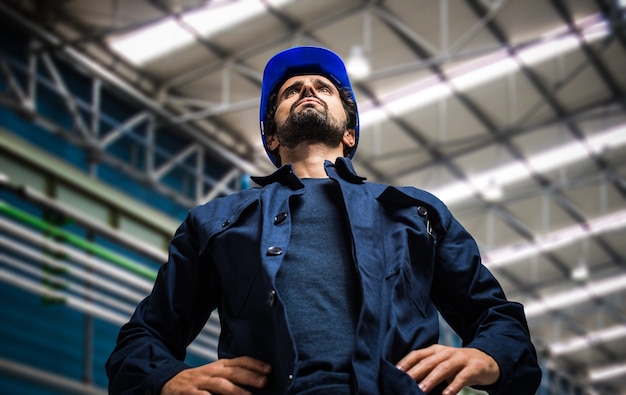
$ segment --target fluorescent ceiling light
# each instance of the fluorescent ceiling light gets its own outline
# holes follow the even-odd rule
[[[360,121],[362,125],[374,124],[394,115],[400,115],[432,103],[451,95],[454,89],[463,91],[504,76],[509,73],[516,70],[523,64],[534,65],[580,47],[579,37],[567,28],[562,28],[544,34],[538,43],[519,49],[514,58],[510,55],[508,50],[504,49],[474,61],[469,62],[452,70],[447,73],[448,82],[441,81],[438,77],[430,77],[381,98],[385,104],[381,107],[372,102],[368,102],[361,106]],[[610,32],[606,22],[599,13],[580,20],[576,23],[585,41],[592,42],[607,36]]]
[[[108,39],[109,44],[113,50],[132,63],[136,65],[141,65],[170,51],[182,47],[193,40],[190,34],[179,26],[178,22],[174,18],[169,17],[144,29]]]
[[[592,154],[602,154],[606,152],[626,145],[626,123],[601,132],[591,135],[583,141],[575,141],[528,157],[526,163],[519,161],[498,167],[492,170],[471,176],[467,181],[458,181],[430,191],[450,206],[472,197],[477,193],[489,200],[499,196],[492,196],[491,190],[497,191],[531,177],[532,173],[542,174],[585,159]]]
[[[584,336],[577,337],[560,342],[550,344],[549,348],[552,355],[562,355],[586,349],[597,345],[603,343],[620,339],[626,337],[626,326],[622,325],[618,325],[592,332]]]
[[[571,244],[588,237],[617,230],[626,227],[626,210],[621,210],[608,215],[589,220],[586,227],[578,225],[561,229],[546,235],[537,237],[534,242],[521,245],[515,245],[502,248],[483,254],[483,263],[490,269],[504,267],[516,261]],[[577,304],[613,293],[626,290],[626,273],[610,278],[586,283],[572,290],[548,295],[534,301],[524,303],[524,307],[527,317],[531,318],[569,306]]]
[[[160,21],[132,32],[108,38],[108,42],[113,50],[135,65],[142,65],[173,51],[190,44],[194,41],[193,35],[181,26],[177,18],[173,17],[166,17]],[[281,7],[294,0],[239,0],[235,1],[229,0],[213,0],[203,7],[181,15],[182,22],[190,26],[200,35],[205,38],[209,37],[235,25],[240,24],[265,12],[268,4],[273,7]]]
[[[567,291],[545,295],[540,299],[524,303],[524,309],[528,319],[534,318],[552,311],[556,311],[566,307],[578,304],[614,293],[622,291],[626,289],[626,273],[601,280],[590,282]]]
[[[580,240],[588,238],[592,236],[617,230],[626,227],[626,210],[622,210],[607,215],[589,220],[586,224],[579,224],[561,229],[542,236],[536,236],[532,243],[518,244],[497,249],[484,254],[483,259],[484,264],[491,269],[505,267],[517,261],[546,252],[552,251],[563,246],[572,244]]]
[[[589,380],[592,382],[607,381],[621,376],[626,375],[626,363],[621,363],[623,364],[619,364],[607,367],[595,369],[589,372]]]
[[[403,93],[389,95],[382,100],[388,102],[382,106],[373,105],[372,103],[364,103],[364,109],[359,114],[359,120],[361,127],[378,123],[387,119],[391,116],[401,115],[410,111],[410,110],[425,106],[443,98],[450,96],[452,91],[449,85],[441,82],[438,77],[429,77],[412,86],[410,90],[415,93],[406,95]],[[400,96],[396,99],[391,97]]]

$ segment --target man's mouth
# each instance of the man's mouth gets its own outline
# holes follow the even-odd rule
[[[323,105],[319,99],[308,97],[310,98],[306,98],[300,101],[296,104],[296,107],[303,105],[312,105],[317,104],[323,106]]]

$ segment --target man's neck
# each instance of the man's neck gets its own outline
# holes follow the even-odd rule
[[[281,157],[282,163],[292,163],[295,174],[300,178],[328,178],[325,170],[324,163],[327,159],[334,163],[337,157],[343,156],[343,146],[332,148],[322,144],[301,144],[293,149],[281,149]]]

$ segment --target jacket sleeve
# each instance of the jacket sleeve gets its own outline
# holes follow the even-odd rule
[[[473,347],[481,350],[492,356],[500,366],[500,378],[495,385],[480,388],[492,394],[523,395],[534,394],[539,386],[541,374],[537,361],[536,352],[531,340],[522,304],[507,300],[501,287],[495,278],[481,262],[478,248],[474,240],[450,213],[444,221],[443,231],[437,246],[434,282],[432,290],[432,297],[442,315],[461,338],[464,347]]]
[[[116,346],[106,363],[110,394],[158,394],[166,381],[188,367],[183,363],[186,353],[186,348],[202,329],[216,305],[216,278],[213,267],[207,257],[200,255],[199,237],[194,221],[194,217],[191,213],[177,231],[170,244],[168,261],[160,268],[152,291],[137,307],[129,322],[122,327],[119,333]]]

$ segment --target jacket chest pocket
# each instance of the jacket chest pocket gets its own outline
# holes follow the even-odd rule
[[[411,206],[391,209],[387,208],[386,238],[387,242],[386,249],[386,280],[397,303],[412,303],[424,315],[430,295],[430,286],[433,277],[436,243],[437,239],[428,216],[428,209],[423,206]]]
[[[238,316],[248,302],[257,298],[255,288],[259,288],[259,284],[262,268],[259,253],[260,244],[259,235],[260,214],[255,202],[239,211],[235,211],[230,217],[221,218],[216,222],[215,231],[210,237],[207,249],[216,268],[219,279],[221,300],[220,305],[224,313],[233,316]]]
[[[431,271],[434,259],[437,237],[430,219],[428,209],[424,206],[411,206],[398,208],[386,208],[387,220],[385,226],[385,231],[387,243],[386,254],[387,258],[386,277],[393,276],[404,266],[408,269],[420,271]]]

